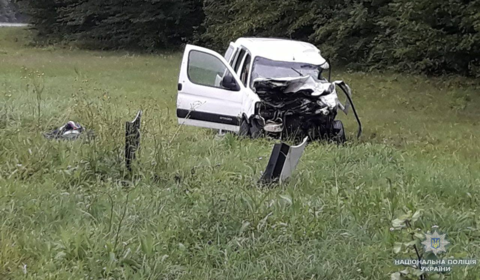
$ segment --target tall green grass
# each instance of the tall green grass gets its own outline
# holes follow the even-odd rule
[[[143,55],[29,47],[27,30],[0,28],[0,279],[385,279],[404,268],[394,266],[394,258],[410,258],[414,255],[394,255],[394,243],[402,240],[401,234],[391,230],[392,220],[403,213],[422,209],[424,213],[418,224],[423,233],[436,224],[451,243],[446,257],[477,258],[480,254],[480,222],[478,207],[480,198],[479,85],[474,81],[457,77],[433,78],[385,73],[335,72],[334,78],[346,80],[354,91],[354,97],[365,128],[363,139],[339,146],[319,142],[309,145],[293,177],[285,184],[270,188],[259,187],[256,183],[265,167],[274,141],[269,139],[249,140],[230,135],[220,138],[213,131],[177,125],[175,114],[177,80],[181,54]],[[142,147],[132,176],[123,168],[124,122],[131,120],[139,109],[144,110],[142,129]],[[74,120],[95,131],[96,139],[89,141],[64,142],[44,140],[42,133],[69,120]],[[478,267],[455,267],[449,279],[478,279],[480,271]],[[353,116],[345,119],[350,138],[354,136],[355,123]]]

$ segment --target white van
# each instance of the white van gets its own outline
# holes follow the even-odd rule
[[[309,43],[290,40],[263,38],[241,38],[231,44],[224,56],[205,48],[191,45],[187,45],[184,53],[178,82],[177,115],[180,124],[230,131],[254,137],[266,134],[279,137],[295,137],[302,138],[308,135],[311,140],[320,139],[331,139],[341,142],[345,141],[345,134],[342,122],[335,119],[338,108],[346,113],[351,104],[359,125],[359,136],[361,132],[361,124],[351,100],[350,88],[341,81],[331,82],[324,75],[324,71],[329,69],[329,65],[315,46]],[[348,101],[345,106],[338,100],[336,86],[340,87],[346,94]]]

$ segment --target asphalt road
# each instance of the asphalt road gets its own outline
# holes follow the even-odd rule
[[[0,28],[3,27],[24,27],[28,26],[28,24],[18,23],[0,23]]]

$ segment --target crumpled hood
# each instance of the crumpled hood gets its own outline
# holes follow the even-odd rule
[[[352,100],[352,92],[349,86],[345,82],[341,81],[328,82],[326,81],[317,81],[310,76],[301,76],[303,77],[273,78],[275,79],[261,78],[255,79],[253,85],[255,91],[266,107],[274,108],[267,111],[266,116],[275,121],[280,116],[285,116],[288,112],[292,112],[303,115],[314,115],[321,114],[325,115],[336,114],[336,109],[341,109],[346,115],[351,107],[358,124],[358,128],[357,139],[362,133],[362,125]],[[346,107],[339,101],[336,88],[340,88],[347,98]]]
[[[290,94],[292,98],[297,98],[299,93],[309,97],[316,97],[330,109],[338,108],[345,112],[347,108],[339,101],[335,86],[336,82],[331,83],[326,81],[316,81],[312,76],[305,76],[301,77],[296,77],[276,78],[272,79],[266,78],[261,78],[255,79],[253,84],[255,91],[260,97],[275,94],[281,94],[288,97]]]

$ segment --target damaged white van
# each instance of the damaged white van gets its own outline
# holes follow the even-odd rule
[[[282,138],[287,137],[301,139],[307,136],[312,140],[327,139],[339,142],[345,141],[345,131],[341,121],[335,120],[338,110],[346,112],[351,106],[359,126],[358,138],[362,130],[361,124],[352,101],[350,88],[342,81],[330,82],[330,70],[327,79],[323,73],[331,68],[322,56],[319,49],[308,43],[290,40],[261,38],[241,38],[231,44],[224,56],[206,48],[190,45],[186,46],[179,77],[177,103],[177,116],[180,124],[231,131],[247,136],[255,137],[266,135]],[[339,100],[336,89],[337,85],[345,93],[347,100],[344,106]]]

